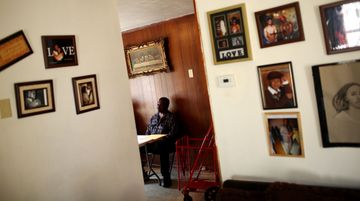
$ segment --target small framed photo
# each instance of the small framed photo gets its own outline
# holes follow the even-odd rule
[[[19,61],[33,53],[28,41],[27,40],[23,31],[21,30],[5,38],[0,40],[0,71],[1,71],[13,64]]]
[[[252,58],[251,48],[247,23],[246,14],[245,4],[241,4],[233,6],[208,12],[208,18],[210,31],[211,35],[214,63],[218,64],[241,61],[251,60]]]
[[[319,118],[320,123],[323,147],[360,147],[360,65],[360,60],[353,61],[314,65],[312,68]]]
[[[130,47],[125,50],[127,64],[128,70],[128,74],[130,78],[140,75],[148,74],[158,72],[170,71],[168,64],[166,56],[165,47],[164,45],[165,43],[164,39],[161,39],[157,41],[151,41],[141,45],[137,46]]]
[[[74,66],[78,65],[75,37],[74,35],[64,35],[60,36],[41,36],[42,40],[43,54],[45,64],[45,68],[52,68],[70,66]]]
[[[25,82],[19,83],[15,83],[15,93],[16,97],[17,109],[18,118],[21,118],[55,111],[55,107],[53,87],[53,80],[40,80],[42,81]]]
[[[265,117],[267,133],[267,137],[269,145],[269,149],[270,155],[275,156],[303,157],[304,157],[304,150],[302,132],[301,124],[300,119],[300,113],[296,112],[288,112],[286,113],[265,113]]]
[[[98,109],[100,108],[99,97],[98,93],[96,76],[94,73],[93,75],[89,75],[77,77],[72,78],[73,87],[74,95],[76,110],[77,114],[78,114]]]
[[[256,12],[255,15],[258,32],[260,43],[261,48],[271,47],[272,46],[285,44],[294,42],[303,41],[305,40],[304,35],[300,10],[299,6],[299,2],[296,2],[288,4]]]
[[[360,18],[359,12],[360,8],[360,4],[359,0],[345,0],[343,1],[339,1],[321,6],[319,7],[320,11],[321,19],[323,30],[327,54],[332,54],[360,50],[360,22],[359,24]]]
[[[258,66],[258,73],[260,85],[262,99],[263,109],[272,109],[297,108],[297,102],[294,82],[292,70],[292,62],[285,62],[281,63],[273,64]]]

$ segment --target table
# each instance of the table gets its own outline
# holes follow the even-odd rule
[[[165,134],[153,134],[149,135],[137,135],[137,139],[139,147],[143,147],[144,145],[145,151],[145,152],[147,164],[149,171],[149,177],[154,175],[158,179],[160,186],[161,184],[161,180],[160,178],[152,168],[150,164],[147,147],[146,145],[152,143],[153,143],[161,139],[167,135]]]

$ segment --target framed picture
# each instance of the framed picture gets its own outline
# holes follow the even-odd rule
[[[327,49],[327,54],[332,54],[360,50],[360,23],[358,23],[360,20],[359,9],[360,11],[360,4],[359,0],[345,0],[320,6],[319,9],[320,9],[321,19],[325,41],[326,51]]]
[[[78,65],[75,37],[74,35],[64,35],[60,36],[42,36],[42,40],[43,54],[45,64],[45,68],[52,68],[70,66],[74,66]]]
[[[207,13],[208,17],[210,31],[211,35],[214,64],[218,64],[241,61],[251,60],[252,58],[251,48],[249,36],[246,11],[245,4],[240,4],[233,6],[229,7],[212,11]]]
[[[283,63],[272,64],[266,65],[258,66],[258,73],[260,85],[262,99],[263,109],[272,109],[297,108],[297,102],[294,82],[292,70],[292,62],[285,62]]]
[[[261,48],[264,48],[272,46],[285,44],[300,41],[304,41],[304,34],[300,10],[298,2],[288,4],[284,5],[257,12],[255,14],[256,21],[260,43]]]
[[[0,40],[0,71],[1,71],[24,58],[33,53],[33,52],[22,30],[17,32],[5,38]]]
[[[15,93],[16,97],[17,109],[18,118],[26,117],[55,111],[55,107],[53,87],[53,80],[43,80],[41,81],[25,82],[19,83],[15,83]]]
[[[265,113],[265,117],[267,133],[267,137],[269,145],[269,149],[270,155],[275,156],[304,157],[304,153],[301,123],[300,122],[300,113],[296,112],[288,112],[286,113]]]
[[[322,137],[322,142],[324,147],[335,147],[339,146],[346,147],[360,147],[360,65],[360,60],[355,61],[343,62],[316,65],[312,67],[316,97]]]
[[[77,114],[78,114],[98,109],[100,108],[99,98],[98,94],[96,76],[94,73],[93,75],[89,75],[77,77],[72,78],[73,87],[74,95],[76,110]]]
[[[169,68],[166,56],[164,43],[165,45],[164,39],[161,39],[157,41],[152,41],[142,45],[130,47],[125,50],[128,72],[129,77],[134,77],[134,76],[146,74],[158,72],[169,71]]]

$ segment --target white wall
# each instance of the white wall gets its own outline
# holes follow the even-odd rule
[[[0,72],[0,99],[10,98],[13,117],[5,119],[0,119],[0,200],[34,200],[38,201],[61,200],[117,200],[137,201],[145,200],[140,164],[140,160],[135,135],[135,127],[123,50],[118,18],[116,0],[64,0],[60,1],[50,0],[0,0],[0,39],[22,29],[35,53]],[[56,112],[18,119],[16,113],[14,83],[18,82],[42,80],[52,79],[54,84]],[[43,60],[41,42],[41,35],[76,35],[77,50],[79,66],[51,69],[45,69]],[[100,104],[101,109],[77,115],[75,109],[71,77],[93,74],[97,75]]]
[[[211,1],[205,0],[196,0],[197,13],[200,26],[209,92],[220,162],[221,174],[223,179],[251,179],[271,181],[275,180],[311,184],[319,184],[333,186],[347,186],[360,187],[360,148],[323,148],[322,143],[311,69],[312,65],[355,59],[359,59],[359,51],[332,55],[326,55],[318,6],[333,2],[333,0],[327,0],[299,1],[305,34],[305,41],[261,49],[258,38],[254,12],[294,2],[290,0],[273,1],[249,0],[215,0]],[[278,110],[274,111],[300,111],[305,153],[305,158],[271,157],[268,152],[268,146],[262,106],[257,71],[257,66],[282,62],[291,61],[293,65],[294,76],[298,105],[297,109]],[[247,12],[253,60],[220,65],[214,65],[212,54],[207,16],[206,12],[245,2]],[[234,74],[236,79],[236,87],[230,88],[218,88],[215,83],[218,75]]]

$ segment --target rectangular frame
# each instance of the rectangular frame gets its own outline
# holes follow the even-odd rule
[[[76,113],[78,114],[95,110],[100,108],[99,97],[98,93],[96,75],[92,74],[93,75],[89,75],[77,77],[72,78],[74,97],[76,109]]]
[[[358,22],[360,21],[360,17],[358,13],[360,8],[360,2],[357,0],[346,0],[342,1],[339,1],[332,3],[319,6],[324,37],[327,54],[332,54],[360,50],[360,25]]]
[[[268,109],[278,109],[293,108],[297,108],[297,103],[295,86],[294,82],[292,66],[292,62],[285,62],[281,63],[271,64],[266,65],[258,66],[258,72],[261,94],[262,99],[263,109],[267,110]],[[275,90],[272,86],[273,84],[276,89]]]
[[[360,60],[353,61],[314,65],[312,68],[316,98],[317,102],[319,119],[320,123],[322,140],[323,147],[360,147],[360,96]]]
[[[247,17],[246,11],[245,4],[240,4],[238,5],[232,6],[208,12],[208,19],[209,27],[211,35],[211,40],[213,55],[213,59],[215,64],[219,64],[242,61],[252,60],[252,56],[250,40],[248,28]]]
[[[305,157],[303,141],[303,136],[301,124],[300,113],[298,112],[287,112],[285,113],[265,113],[266,133],[269,146],[269,152],[271,156],[301,157]]]
[[[129,47],[125,49],[125,52],[127,64],[128,74],[130,78],[140,75],[148,74],[158,72],[166,72],[170,70],[168,64],[166,56],[165,47],[165,43],[164,39],[159,39],[161,40],[146,42],[148,43],[142,45]]]
[[[299,2],[296,2],[288,4],[268,9],[256,12],[255,13],[256,22],[257,26],[259,39],[261,48],[264,48],[279,45],[295,42],[301,41],[305,41],[299,4]],[[271,24],[268,24],[269,20],[271,20]]]
[[[13,64],[28,56],[33,53],[28,41],[25,36],[24,32],[21,30],[1,40],[0,41],[0,71],[1,71]]]
[[[17,107],[17,112],[18,118],[21,118],[55,111],[54,93],[53,88],[53,80],[40,80],[42,81],[37,81],[17,83],[14,84]]]
[[[64,35],[60,36],[41,36],[42,42],[43,54],[45,66],[46,69],[53,68],[70,66],[74,66],[78,65],[75,37],[74,35]]]

